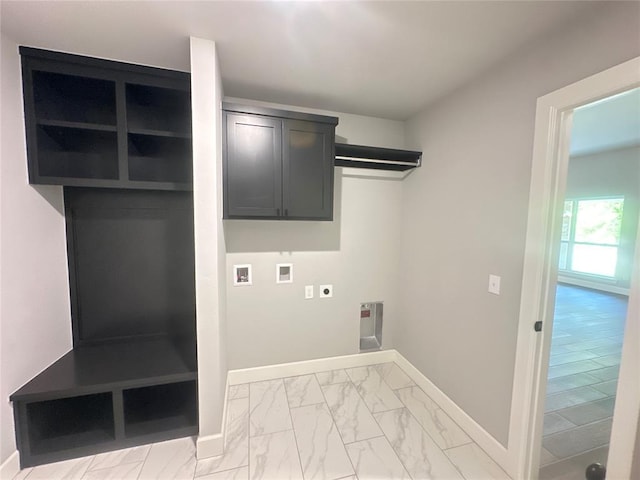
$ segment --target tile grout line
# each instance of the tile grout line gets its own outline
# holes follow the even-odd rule
[[[295,429],[295,426],[293,422],[291,411],[291,406],[289,401],[289,397],[285,382],[283,377],[282,379],[283,387],[285,391],[285,395],[287,402],[287,406],[292,429],[294,438],[294,442],[296,447],[296,451],[299,462],[301,474],[304,480],[305,476],[302,460],[301,459],[299,446]],[[315,375],[313,375],[313,379],[317,381]]]
[[[545,395],[545,399],[548,397],[552,397],[564,394],[571,392],[573,392],[580,389],[591,388],[605,395],[608,395],[603,392],[601,392],[593,387],[593,385],[598,385],[596,384],[586,384],[588,385],[583,385],[578,387],[572,388],[565,390]],[[599,383],[603,383],[605,382],[601,382]]]
[[[608,396],[590,401],[564,407],[554,410],[548,412],[544,412],[544,415],[551,414],[556,414],[561,416],[572,423],[574,423],[571,420],[563,416],[561,412],[567,410],[575,408],[594,404],[598,402],[601,402],[612,399],[615,401],[616,397],[615,395],[608,395]],[[580,425],[575,425],[578,426]]]
[[[450,450],[469,445],[475,444],[477,443],[472,440],[468,441],[470,442],[466,442],[462,444],[445,448],[446,449],[441,449],[441,451],[445,452],[445,453]]]
[[[343,447],[345,453],[354,473],[353,473],[356,477],[358,479],[357,471],[346,448],[346,444],[339,429],[337,427],[334,415],[332,410],[329,406],[326,397],[325,393],[321,385],[321,392],[325,401],[327,408],[332,419],[333,425],[337,432]],[[350,381],[348,382],[341,382],[338,384],[345,383],[351,383]],[[346,377],[349,378],[348,375],[345,370]],[[347,478],[348,477],[342,477]]]
[[[458,424],[444,409],[423,390],[420,386],[416,385],[414,386],[419,389],[420,389],[425,396],[436,406],[436,410],[440,410],[450,421],[470,439],[470,443],[476,443],[467,432],[467,431]],[[410,412],[413,416],[413,412],[407,407],[406,407]],[[421,426],[422,428],[422,424],[416,419]],[[448,447],[451,448],[455,448],[456,446],[451,446],[453,447]],[[430,436],[429,432],[425,432]],[[404,402],[401,403],[406,406]],[[459,446],[465,445],[463,444],[461,445],[456,445]],[[434,441],[436,440],[431,437]],[[412,387],[407,387],[410,388],[414,388]],[[467,444],[469,443],[464,443]]]
[[[460,469],[452,460],[446,452],[445,449],[440,448],[436,441],[424,427],[420,421],[416,417],[413,413],[407,406],[402,399],[399,399],[402,404],[404,409],[406,409],[409,414],[414,419],[421,429],[434,444],[444,455],[454,468],[458,471],[460,475],[463,479],[467,480],[466,478]],[[439,405],[428,395],[414,382],[413,386],[405,387],[407,388],[411,388],[415,387],[420,389],[437,407],[439,409],[441,409]],[[470,439],[470,443],[474,443],[470,436],[454,421],[454,422]],[[449,447],[452,448],[457,448],[455,447]]]
[[[89,471],[94,462],[97,455],[93,455],[91,461],[90,460],[89,464],[87,468],[87,471]],[[84,474],[83,475],[84,477]]]
[[[391,449],[407,474],[411,479],[411,475],[408,471],[407,468],[400,458],[398,454],[393,446],[387,437],[384,431],[380,425],[374,414],[368,406],[360,394],[360,393],[354,385],[356,392],[360,397],[365,407],[369,412],[374,421],[378,427],[382,435],[378,437],[372,437],[375,438],[384,438]],[[373,368],[376,373],[380,376],[382,382],[389,388],[384,379],[372,365],[371,367],[367,366],[366,368]],[[402,401],[396,396],[394,391],[390,389],[395,397],[404,405]],[[392,409],[386,411],[399,410],[397,409]],[[348,372],[347,371],[347,375],[351,378]],[[377,413],[383,413],[382,411]]]
[[[384,364],[375,364],[370,366],[364,366],[364,368],[373,368],[375,372],[379,376],[381,380],[389,389],[392,393],[394,397],[401,403],[404,403],[396,396],[396,391],[391,388],[386,382],[381,374],[376,370],[375,366]],[[347,371],[347,376],[351,379],[351,383],[354,384],[356,391],[365,405],[367,409],[373,417],[374,413],[369,407],[366,403],[363,396],[360,393],[357,386],[356,387],[354,383]],[[393,410],[396,410],[403,407],[394,408],[385,410],[378,412],[374,412],[376,413],[380,413]],[[387,363],[391,363],[395,364],[395,362],[384,362]],[[356,368],[363,368],[361,367],[353,367]]]
[[[196,480],[205,476],[215,475],[235,470],[239,470],[243,468],[248,468],[248,465],[242,465],[242,466],[230,468],[213,472],[207,473],[203,475],[193,477],[193,480]]]
[[[136,480],[138,480],[144,468],[146,462],[155,443],[153,444],[151,444],[150,447],[146,453],[146,454],[143,461],[140,463],[142,463],[142,467],[138,473],[137,477],[136,475]],[[195,475],[195,468],[194,470],[194,477]]]
[[[251,436],[250,438],[261,438],[270,435],[278,433],[282,433],[290,431],[294,430],[292,429],[294,428],[289,428],[287,429],[279,430],[271,432],[265,433],[258,435]]]
[[[597,423],[606,421],[613,418],[613,414],[604,418],[597,420],[581,425],[575,425],[575,427],[572,427],[566,430],[562,430],[548,435],[543,435],[543,438],[548,437],[546,438],[550,437],[567,432],[579,429],[584,427],[591,426]]]
[[[556,456],[552,454],[556,459],[557,460],[550,463],[544,465],[540,465],[540,468],[547,467],[554,465],[573,459],[582,455],[590,453],[603,448],[605,446],[599,446],[582,452],[577,453],[568,457],[559,458],[555,457]]]
[[[378,420],[372,412],[370,412],[375,421],[383,435],[383,436],[389,445],[407,474],[408,474],[410,478],[413,478],[411,474],[396,450],[384,431]],[[388,410],[384,412],[376,412],[379,413],[383,413],[395,410],[402,410],[400,409],[391,409],[393,410]]]
[[[343,443],[345,446],[352,445],[355,443],[357,443],[375,439],[385,437],[384,433],[381,434],[359,440],[355,440],[351,442]]]
[[[500,465],[478,444],[474,441],[472,440],[471,442],[456,446],[457,447],[452,447],[446,450],[451,450],[455,448],[459,448],[465,446],[472,445],[476,445],[487,457],[506,477],[506,478],[511,479],[513,480],[511,476],[503,469],[501,465]],[[446,456],[450,458],[448,454]],[[467,479],[470,480],[474,480],[472,479]]]

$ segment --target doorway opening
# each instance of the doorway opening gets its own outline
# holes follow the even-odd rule
[[[639,346],[633,339],[640,335],[639,324],[628,320],[639,315],[640,270],[631,257],[618,250],[617,266],[622,262],[631,272],[627,293],[618,284],[618,279],[587,272],[560,272],[559,263],[560,258],[563,208],[566,197],[570,152],[571,129],[574,113],[581,107],[640,87],[640,56],[541,97],[537,101],[532,173],[520,312],[508,451],[513,452],[513,477],[518,478],[537,478],[540,470],[547,379],[551,350],[556,293],[559,280],[565,284],[565,276],[570,277],[572,285],[593,288],[593,283],[604,284],[610,293],[629,294],[618,382],[614,407],[607,470],[607,475],[612,478],[629,478],[632,469],[636,435],[635,426],[639,424],[640,384]],[[613,194],[579,194],[572,198],[578,199],[624,196],[624,210],[630,205],[627,195],[617,192]],[[640,252],[640,233],[631,242],[631,247]],[[605,162],[601,162],[608,174],[616,170]],[[586,464],[577,478],[584,479]],[[595,133],[586,139],[595,138],[598,132],[595,128]],[[612,246],[601,241],[602,246]]]
[[[565,198],[562,214],[558,270],[550,354],[547,376],[539,476],[541,480],[569,479],[582,480],[587,466],[594,463],[606,464],[609,446],[627,311],[627,296],[619,293],[628,293],[638,220],[640,192],[640,89],[633,89],[576,109],[573,116]],[[628,132],[621,136],[620,130]]]
[[[606,464],[627,312],[627,297],[614,292],[628,292],[637,231],[640,191],[640,89],[634,89],[574,110],[560,242],[556,294],[545,401],[540,466],[540,479],[582,479],[587,466],[593,463]],[[628,135],[620,135],[619,129],[628,131]]]

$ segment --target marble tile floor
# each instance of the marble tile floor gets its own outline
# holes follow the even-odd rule
[[[586,466],[597,461],[605,464],[610,434],[627,308],[627,297],[567,285],[559,284],[557,288],[556,302],[545,408],[543,442],[540,479],[583,479]]]
[[[22,470],[14,480],[110,479],[119,480],[181,479],[212,480],[235,479],[323,479],[330,480],[403,479],[482,480],[509,478],[503,470],[422,390],[393,362],[231,386],[227,396],[225,452],[222,456],[196,460],[194,438],[179,439]]]

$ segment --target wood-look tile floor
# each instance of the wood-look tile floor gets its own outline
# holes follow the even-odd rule
[[[194,439],[186,438],[87,457],[23,470],[15,479],[36,480],[87,479],[185,479],[210,480],[235,479],[361,479],[437,479],[448,480],[509,479],[506,473],[423,391],[394,362],[232,386],[228,392],[224,456],[196,460]]]
[[[586,467],[593,462],[606,463],[627,309],[627,297],[566,285],[558,284],[557,291],[546,398],[540,479],[583,480]]]

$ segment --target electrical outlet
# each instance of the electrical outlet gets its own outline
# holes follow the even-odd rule
[[[333,296],[333,286],[331,285],[320,285],[319,290],[319,297],[322,298],[329,298]]]
[[[312,299],[314,296],[314,289],[313,285],[306,285],[305,288],[305,299]]]
[[[489,277],[489,281],[488,292],[497,295],[501,294],[500,293],[500,285],[501,277],[496,275],[490,274]]]

